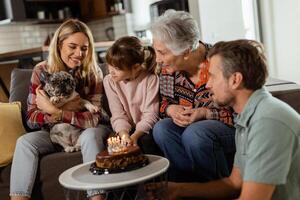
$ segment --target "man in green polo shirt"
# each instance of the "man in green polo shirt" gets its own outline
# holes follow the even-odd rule
[[[249,40],[235,40],[237,41],[223,42],[216,43],[209,52],[208,56],[210,63],[209,73],[210,77],[207,86],[212,92],[215,103],[221,106],[232,106],[237,115],[235,120],[236,126],[236,151],[234,166],[232,171],[230,177],[219,180],[206,183],[169,183],[168,187],[170,199],[193,198],[198,197],[206,199],[229,199],[238,198],[242,200],[266,200],[270,199],[287,200],[293,200],[300,199],[300,118],[298,113],[285,103],[275,98],[263,87],[268,73],[262,47],[259,43]]]

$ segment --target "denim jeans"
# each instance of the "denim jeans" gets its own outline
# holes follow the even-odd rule
[[[186,127],[181,127],[177,125],[169,118],[165,118],[156,123],[153,130],[153,138],[170,162],[170,167],[169,172],[171,176],[170,179],[177,181],[198,181],[203,182],[221,178],[224,177],[229,176],[229,170],[226,158],[226,154],[234,155],[235,149],[235,129],[229,127],[220,121],[212,120],[204,120],[195,122]],[[176,180],[177,178],[184,180]],[[173,174],[176,177],[172,177]]]
[[[48,131],[40,130],[42,131],[31,132],[24,135],[20,137],[17,141],[12,164],[11,170],[10,193],[11,196],[25,196],[30,197],[36,177],[38,164],[39,160],[39,156],[56,152],[57,150],[51,141]],[[109,128],[103,125],[100,125],[96,128],[89,128],[84,130],[81,134],[79,138],[81,146],[81,150],[83,159],[83,162],[87,162],[95,160],[97,154],[105,148],[104,144],[105,140],[108,136],[111,131]],[[92,196],[96,194],[101,193],[101,191],[88,191],[88,195]],[[53,164],[59,164],[58,162]]]

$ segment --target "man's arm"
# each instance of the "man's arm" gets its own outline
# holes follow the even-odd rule
[[[259,200],[267,200],[271,199],[273,193],[275,189],[275,185],[265,184],[247,181],[243,183],[242,191],[240,196],[239,200],[254,200],[252,199]]]
[[[213,181],[206,183],[169,183],[169,194],[170,200],[184,198],[193,198],[216,199],[231,199],[236,198],[239,196],[242,186],[242,178],[240,174],[240,170],[236,167],[234,167],[230,176],[230,177],[219,180]]]

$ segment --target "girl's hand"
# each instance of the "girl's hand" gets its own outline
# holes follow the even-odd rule
[[[139,131],[135,131],[130,137],[133,143],[133,146],[137,146],[138,142],[138,139],[145,134],[144,133],[144,132]]]
[[[47,95],[44,90],[41,89],[41,85],[39,85],[36,89],[36,102],[37,108],[41,110],[43,112],[51,115],[55,113],[59,112],[59,109],[53,105],[50,101],[49,97]]]
[[[118,132],[118,134],[123,141],[124,139],[129,146],[133,144],[133,141],[132,141],[130,136],[128,132],[126,131],[122,131]]]

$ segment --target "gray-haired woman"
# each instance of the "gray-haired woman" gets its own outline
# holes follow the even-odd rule
[[[153,46],[156,52],[157,59],[156,60],[161,67],[160,82],[160,87],[161,103],[160,112],[162,119],[154,127],[153,133],[155,141],[159,146],[171,163],[170,168],[170,178],[176,181],[196,178],[199,181],[207,181],[224,177],[229,175],[230,166],[228,166],[226,155],[234,155],[235,150],[233,120],[231,109],[214,105],[210,91],[206,89],[206,85],[208,78],[208,62],[205,57],[210,47],[211,46],[200,41],[200,33],[196,22],[189,13],[182,11],[167,10],[164,14],[157,19],[152,25],[151,29],[153,37]]]

